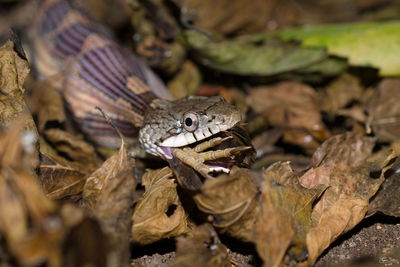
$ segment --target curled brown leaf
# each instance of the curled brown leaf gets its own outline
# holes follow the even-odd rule
[[[195,64],[187,60],[182,65],[180,71],[176,74],[172,80],[170,80],[167,86],[173,95],[175,99],[183,98],[183,97],[194,94],[201,83],[201,75],[198,69]]]
[[[256,180],[258,178],[252,177],[258,174],[252,172],[248,169],[234,167],[229,175],[221,175],[216,179],[208,179],[201,188],[201,192],[194,197],[195,202],[200,210],[208,214],[212,215],[213,220],[212,222],[215,227],[221,228],[221,232],[226,232],[233,236],[249,242],[252,238],[253,226],[256,219],[258,198],[258,192]]]
[[[400,158],[398,157],[391,168],[385,174],[385,180],[377,193],[373,198],[370,203],[368,210],[368,216],[378,212],[391,216],[400,217],[400,208],[399,210],[400,203],[400,196],[399,192],[400,184]]]
[[[321,109],[331,113],[335,113],[346,106],[352,101],[360,98],[363,92],[363,89],[359,81],[356,77],[346,73],[341,75],[325,88],[325,90],[320,94],[321,104]]]
[[[248,104],[252,106],[256,111],[264,115],[264,116],[271,124],[290,127],[304,128],[310,131],[315,131],[322,130],[324,127],[321,120],[321,117],[316,93],[312,88],[304,84],[293,82],[282,82],[273,86],[265,86],[252,89],[251,93],[248,99]]]
[[[275,85],[253,88],[247,100],[248,104],[255,109],[258,113],[262,114],[269,124],[274,126],[283,128],[285,138],[288,142],[297,144],[309,149],[315,150],[320,140],[325,139],[330,135],[322,121],[316,92],[310,87],[304,84],[295,82],[282,82]]]
[[[400,92],[398,89],[400,85],[400,78],[385,78],[378,86],[378,88],[371,97],[367,104],[367,109],[369,116],[369,120],[373,130],[377,136],[381,141],[392,141],[399,140],[400,132]]]
[[[0,126],[6,127],[7,126],[18,120],[26,131],[25,139],[34,146],[37,145],[38,139],[38,135],[37,130],[31,115],[26,105],[24,97],[24,91],[23,84],[29,72],[29,67],[27,61],[20,58],[14,50],[14,44],[10,41],[9,41],[0,48]],[[39,163],[36,148],[32,148],[32,152],[36,153],[32,159]],[[10,162],[14,160],[8,155]]]
[[[159,240],[165,238],[176,236],[185,232],[188,230],[188,223],[185,212],[179,199],[176,188],[177,184],[172,178],[172,171],[166,167],[159,170],[149,171],[142,177],[142,183],[145,187],[146,191],[136,205],[132,218],[133,222],[132,229],[132,237],[134,241],[143,244],[148,244]]]
[[[279,7],[275,5],[275,1],[254,0],[250,6],[245,0],[236,1],[234,2],[227,0],[213,1],[191,0],[174,0],[182,10],[185,10],[184,19],[193,22],[195,26],[207,32],[225,35],[252,33],[265,31],[268,27],[268,24],[271,20],[273,7]]]
[[[129,260],[129,247],[131,223],[131,218],[133,210],[134,192],[136,185],[133,173],[134,164],[128,157],[125,142],[122,142],[120,150],[104,162],[101,167],[88,176],[83,191],[83,199],[88,207],[90,208],[98,219],[110,242],[110,246],[108,254],[108,266],[124,266],[128,264]]]
[[[31,130],[36,131],[32,118],[26,106],[24,98],[24,90],[23,85],[25,79],[29,73],[29,69],[27,61],[20,58],[14,50],[12,41],[8,41],[4,46],[0,47],[0,68],[1,92],[4,94],[0,94],[0,125],[6,125],[22,115],[25,122],[26,128]]]
[[[63,199],[67,198],[72,199],[80,197],[86,180],[85,174],[82,173],[70,166],[64,161],[42,154],[41,157],[41,163],[39,167],[39,176],[41,183],[49,198],[54,199]]]
[[[302,187],[298,182],[298,177],[287,162],[277,162],[264,171],[264,180],[261,185],[260,211],[256,217],[257,219],[254,230],[254,241],[258,251],[264,262],[265,266],[280,266],[283,262],[285,255],[291,255],[291,260],[302,261],[307,253],[306,246],[306,235],[312,225],[311,217],[313,204],[324,191],[326,186],[320,185],[312,189]]]
[[[97,155],[94,147],[90,144],[80,139],[76,136],[70,133],[60,129],[54,128],[45,130],[43,134],[48,141],[54,148],[58,152],[66,155],[67,159],[73,162],[75,168],[81,172],[87,174],[91,173],[99,167],[102,161]]]
[[[395,156],[392,154],[372,160],[369,160],[375,140],[371,138],[358,134],[352,133],[345,133],[328,139],[315,153],[313,157],[313,167],[306,172],[300,179],[301,184],[309,188],[319,184],[325,184],[329,187],[315,206],[312,214],[313,226],[307,234],[307,246],[309,254],[308,263],[313,264],[322,251],[326,248],[340,235],[350,230],[364,218],[367,211],[370,198],[375,195],[384,179],[385,170],[389,169],[391,164],[390,160]]]
[[[32,94],[29,99],[30,108],[32,112],[37,114],[37,118],[38,126],[39,131],[44,131],[46,124],[53,122],[63,123],[66,118],[65,114],[63,101],[61,96],[59,92],[52,86],[50,82],[46,81],[42,81],[34,83],[32,90]]]
[[[274,189],[272,184],[268,182],[264,182],[262,188],[261,204],[260,213],[254,229],[254,241],[257,247],[257,250],[264,262],[264,266],[274,266],[272,267],[280,266],[283,260],[287,250],[295,234],[291,222],[289,213],[280,205],[279,200],[280,196],[278,191]]]
[[[49,266],[61,266],[70,259],[70,252],[66,256],[64,252],[69,251],[79,244],[81,249],[80,254],[87,264],[95,262],[95,258],[86,253],[92,248],[97,248],[96,252],[106,255],[98,244],[81,243],[81,240],[88,240],[103,235],[99,227],[91,232],[85,232],[77,238],[72,238],[71,233],[88,218],[81,209],[71,205],[65,205],[60,208],[58,204],[47,198],[36,176],[32,170],[32,160],[24,159],[31,156],[31,152],[27,150],[23,140],[24,133],[22,120],[15,124],[11,124],[4,133],[0,132],[0,146],[4,149],[0,150],[0,158],[4,159],[8,155],[12,155],[11,160],[0,160],[0,234],[2,238],[2,247],[6,252],[5,259],[14,259],[9,265],[28,266],[36,266],[42,264]],[[98,223],[92,219],[92,228]],[[103,266],[99,264],[92,266]]]

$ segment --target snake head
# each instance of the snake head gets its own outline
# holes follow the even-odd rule
[[[240,112],[233,106],[228,103],[221,97],[216,96],[212,97],[192,96],[173,101],[158,99],[153,101],[145,115],[143,125],[140,130],[139,135],[139,141],[146,152],[167,159],[172,159],[172,148],[177,147],[183,147],[197,142],[232,128],[241,120]]]

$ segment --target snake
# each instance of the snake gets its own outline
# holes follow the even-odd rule
[[[38,14],[31,31],[33,65],[37,71],[37,78],[47,80],[60,91],[65,101],[67,108],[82,131],[90,140],[103,147],[117,147],[121,141],[114,130],[94,107],[98,106],[108,115],[126,138],[130,140],[138,140],[146,152],[164,159],[173,158],[172,148],[183,147],[193,144],[232,128],[241,121],[241,114],[234,106],[227,103],[222,97],[216,96],[212,97],[194,96],[173,100],[160,78],[138,57],[125,47],[121,46],[104,26],[66,0],[44,0],[39,2]]]

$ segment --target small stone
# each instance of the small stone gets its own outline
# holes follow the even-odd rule
[[[379,263],[384,264],[386,266],[388,266],[398,264],[400,263],[400,261],[394,258],[385,256],[380,258],[379,259]]]
[[[355,247],[357,245],[354,241],[350,241],[352,242],[349,242],[348,246],[351,247]]]

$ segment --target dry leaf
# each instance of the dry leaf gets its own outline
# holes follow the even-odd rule
[[[205,181],[200,193],[193,197],[199,209],[208,214],[212,215],[213,220],[212,222],[215,227],[221,228],[221,232],[226,232],[232,236],[248,241],[252,240],[253,225],[256,219],[257,196],[258,192],[256,181],[257,174],[252,172],[248,169],[233,167],[229,175],[219,175],[217,179],[209,179]]]
[[[256,111],[264,116],[268,123],[277,126],[296,130],[307,130],[309,137],[305,134],[299,137],[296,143],[303,144],[307,147],[314,138],[313,137],[323,141],[329,135],[322,121],[316,93],[312,88],[304,84],[293,82],[282,82],[276,85],[260,87],[252,89],[251,93],[247,100],[248,104]],[[292,137],[288,136],[287,139],[294,141]]]
[[[367,104],[367,109],[371,126],[380,141],[392,141],[399,140],[400,132],[400,90],[398,90],[400,83],[400,78],[386,78],[379,84],[378,88],[372,96]]]
[[[122,26],[126,24],[129,20],[130,12],[129,6],[127,5],[126,1],[120,0],[86,0],[84,1],[80,1],[79,4],[86,11],[98,21],[112,29],[117,29]]]
[[[63,266],[83,266],[104,267],[109,266],[107,263],[109,247],[109,243],[106,236],[102,231],[101,227],[98,221],[87,216],[82,218],[77,222],[72,225],[68,225],[69,229],[67,236],[65,238],[63,245]],[[62,214],[65,222],[69,216],[75,216],[70,213],[77,213],[78,209],[75,207],[67,207],[68,212],[63,212],[66,208],[63,206]]]
[[[0,233],[5,238],[6,244],[10,252],[17,260],[21,264],[36,264],[46,260],[50,260],[50,265],[59,262],[60,248],[58,245],[63,235],[63,231],[59,219],[52,214],[56,211],[56,205],[46,198],[37,180],[32,171],[32,161],[24,159],[30,156],[30,152],[26,153],[22,141],[24,120],[10,126],[7,133],[0,134],[0,145],[3,149],[0,153],[0,157],[4,159],[11,155],[11,160],[2,160],[0,166],[0,210],[2,211],[0,215]]]
[[[264,266],[280,266],[289,248],[291,259],[302,262],[307,254],[306,245],[306,235],[311,226],[311,218],[312,208],[315,201],[323,192],[327,188],[323,184],[312,189],[308,189],[303,187],[298,184],[298,177],[291,168],[288,162],[285,163],[277,162],[264,171],[264,175],[265,179],[261,186],[260,214],[257,215],[257,220],[254,231],[254,242],[256,243],[257,249],[264,262]]]
[[[134,241],[143,244],[148,244],[159,240],[165,238],[176,236],[185,232],[188,230],[187,216],[180,202],[176,189],[177,184],[172,177],[172,171],[166,167],[162,169],[149,171],[142,177],[142,184],[145,186],[146,190],[142,197],[138,202],[135,208],[133,216],[132,237]]]
[[[38,134],[34,122],[25,102],[23,84],[29,72],[29,69],[27,61],[20,58],[17,53],[13,50],[14,46],[12,42],[8,41],[4,46],[0,47],[0,86],[0,126],[6,126],[18,120],[22,121],[23,128],[27,131],[25,137],[28,143],[36,144],[38,139]],[[35,156],[36,165],[38,162],[38,155],[35,148],[34,150]]]
[[[63,213],[64,207],[60,210],[56,204],[46,197],[38,181],[32,170],[32,160],[26,159],[32,155],[24,142],[23,120],[16,123],[10,126],[5,133],[0,133],[0,145],[3,149],[0,153],[0,158],[5,159],[9,155],[12,160],[1,160],[0,165],[0,234],[3,239],[3,245],[8,254],[8,258],[13,259],[13,265],[18,264],[22,266],[36,266],[42,264],[53,267],[62,266],[65,241],[69,234],[71,228],[79,224],[84,217],[83,211],[71,206],[67,215]],[[84,254],[87,248],[83,245],[84,250],[80,254]]]
[[[291,166],[291,162],[287,161],[285,162],[274,162],[276,163],[270,165],[267,169],[264,170],[264,176],[267,180],[272,181],[281,185],[294,184],[298,183],[298,176],[293,170]]]
[[[270,124],[290,127],[305,128],[310,131],[314,131],[321,130],[323,127],[321,120],[320,112],[315,91],[310,87],[304,84],[293,82],[282,82],[277,85],[253,88],[248,99],[248,104],[252,106],[256,111],[264,115]]]
[[[365,108],[363,105],[359,104],[348,108],[341,109],[337,111],[336,115],[348,117],[353,119],[357,122],[360,122],[364,124],[369,121],[368,120],[365,110]],[[363,125],[363,132],[365,132],[365,128]]]
[[[41,157],[41,163],[39,167],[39,177],[42,185],[47,195],[51,199],[64,199],[66,198],[76,200],[81,196],[86,179],[85,174],[78,171],[64,161],[42,154]]]
[[[278,151],[278,153],[267,155],[257,160],[255,164],[251,165],[253,169],[261,169],[265,167],[269,166],[277,162],[283,162],[287,161],[291,162],[291,165],[293,169],[298,170],[302,170],[307,169],[310,165],[310,158],[301,155],[295,154],[288,154],[281,152]]]
[[[7,112],[8,115],[3,114],[4,118],[10,118],[7,120],[2,120],[2,125],[4,122],[11,121],[11,117],[17,117],[21,111],[26,110],[25,103],[23,99],[23,95],[24,91],[23,86],[25,79],[29,72],[29,67],[27,61],[20,58],[14,50],[14,44],[10,41],[9,41],[0,48],[0,62],[2,85],[1,89],[2,93],[6,94],[15,99],[10,99],[14,101],[15,105],[10,107],[15,109],[13,111],[9,110]]]
[[[132,7],[131,22],[135,30],[135,36],[141,37],[136,39],[136,53],[147,60],[146,61],[149,65],[161,69],[168,74],[172,74],[178,71],[185,59],[186,51],[181,43],[177,41],[178,33],[180,31],[174,18],[173,18],[166,5],[163,5],[163,1],[145,0],[147,1],[129,0],[128,4]]]
[[[343,194],[339,196],[329,208],[325,208],[317,222],[316,226],[309,231],[307,235],[307,246],[309,253],[309,257],[308,262],[311,264],[315,262],[317,258],[337,237],[351,229],[361,221],[364,217],[368,207],[368,201],[363,199],[349,197]]]
[[[373,1],[359,1],[353,2],[350,7],[346,0],[327,1],[309,0],[298,1],[254,0],[250,6],[246,0],[237,0],[233,2],[228,0],[173,0],[179,5],[184,18],[190,22],[193,22],[196,27],[206,32],[229,36],[263,32],[298,25],[327,23],[349,21],[359,19],[360,15],[367,16],[376,13],[377,18],[380,18],[379,14],[385,18],[385,14],[384,9],[388,7],[388,1],[377,0]]]
[[[273,188],[272,184],[268,182],[264,182],[262,186],[261,207],[254,230],[254,241],[256,245],[258,253],[264,262],[264,266],[274,266],[272,267],[280,266],[288,248],[295,234],[291,222],[290,213],[281,206],[279,192]]]
[[[27,108],[25,103],[23,86],[25,79],[29,72],[28,64],[26,60],[21,59],[13,49],[14,45],[10,40],[4,46],[0,47],[0,66],[1,92],[4,94],[0,94],[0,125],[6,125],[14,120],[22,114],[25,122],[25,129],[33,131],[37,130]]]
[[[400,186],[400,159],[399,156],[393,164],[393,167],[385,172],[385,180],[376,195],[372,199],[368,208],[368,216],[378,212],[391,216],[400,217],[400,196],[399,192]]]
[[[351,101],[360,99],[363,92],[363,89],[359,81],[356,77],[346,73],[341,75],[325,88],[320,95],[321,103],[321,109],[330,113],[334,113],[348,105]]]
[[[236,1],[223,0],[215,1],[193,0],[175,0],[174,2],[178,4],[184,14],[184,18],[191,22],[193,22],[195,26],[207,32],[228,35],[260,32],[264,31],[268,28],[268,24],[273,13],[271,7],[274,7],[275,0],[266,1],[262,0],[254,0],[250,6],[246,0]]]
[[[43,81],[34,83],[32,90],[32,94],[29,100],[30,108],[33,113],[37,113],[37,117],[38,127],[39,131],[43,131],[48,123],[54,122],[58,122],[60,124],[64,122],[66,117],[65,116],[64,106],[62,98],[59,92],[47,81]]]
[[[201,83],[201,75],[196,65],[191,62],[187,60],[182,64],[181,68],[177,74],[169,81],[167,86],[169,91],[171,92],[175,99],[179,99],[194,94]]]
[[[51,143],[55,150],[64,155],[66,155],[67,159],[75,162],[74,165],[79,171],[83,173],[88,174],[92,172],[99,167],[102,161],[97,155],[93,146],[88,143],[69,133],[60,129],[53,128],[55,129],[49,129],[44,131],[44,135],[47,140]]]
[[[106,184],[111,183],[111,180],[119,178],[120,174],[132,169],[133,165],[128,158],[125,143],[123,142],[118,153],[116,153],[105,161],[101,166],[87,177],[86,182],[84,187],[83,198],[86,203],[92,210],[96,209],[97,202],[98,202],[103,190],[106,190]],[[130,176],[126,178],[129,180]]]
[[[20,118],[16,118],[16,121],[12,123],[6,128],[7,132],[5,133],[0,132],[1,137],[0,144],[1,149],[0,152],[0,166],[13,166],[18,167],[22,165],[28,166],[33,170],[36,166],[38,162],[37,157],[38,153],[37,140],[35,135],[30,130],[26,131],[22,130],[26,126],[24,117]]]
[[[101,167],[87,177],[83,192],[83,199],[99,220],[102,227],[109,239],[110,243],[110,247],[108,253],[108,266],[124,266],[128,264],[129,260],[129,246],[131,223],[131,218],[133,210],[135,183],[133,172],[134,163],[128,157],[125,142],[122,142],[119,152],[115,154],[105,161]]]
[[[211,96],[220,95],[224,94],[223,91],[228,91],[229,93],[231,88],[226,88],[225,86],[217,84],[201,84],[196,92],[196,95],[203,96]],[[228,96],[226,99],[224,95],[223,98],[229,103],[231,103],[232,97]],[[228,93],[225,93],[225,95],[228,95]]]
[[[282,129],[276,128],[273,129],[264,131],[264,132],[252,138],[252,142],[251,143],[256,151],[257,151],[258,157],[262,156],[266,154],[273,153],[282,152],[282,149],[277,148],[274,144],[278,142],[282,135]]]
[[[313,264],[322,251],[326,248],[340,235],[350,230],[363,219],[367,211],[369,199],[376,193],[384,179],[383,176],[386,169],[391,167],[387,164],[394,155],[387,155],[372,162],[368,160],[371,154],[374,143],[374,139],[353,133],[347,133],[329,138],[315,153],[313,157],[313,167],[304,174],[300,179],[301,184],[309,188],[319,184],[324,184],[329,186],[317,204],[315,205],[312,216],[313,222],[313,227],[307,235],[307,246],[309,254],[308,263]]]
[[[296,145],[303,148],[307,154],[311,154],[318,148],[320,144],[320,140],[324,140],[327,136],[314,136],[307,130],[303,128],[295,128],[291,129],[284,129],[283,132],[283,136],[285,143],[288,143]]]
[[[217,234],[211,225],[202,225],[194,228],[184,236],[177,237],[177,249],[175,261],[170,266],[177,267],[194,267],[213,266],[218,267],[223,266],[228,267],[232,266],[228,253],[228,249],[219,241]]]
[[[323,143],[314,154],[312,158],[312,164],[314,168],[319,166],[334,167],[339,165],[345,167],[350,166],[357,167],[362,165],[371,154],[373,147],[375,144],[375,138],[368,137],[358,134],[348,132],[343,134],[337,135],[330,138]],[[325,181],[318,182],[314,180],[307,183],[307,187],[315,185],[319,183],[324,183]],[[305,184],[305,178],[302,178],[302,183]]]

